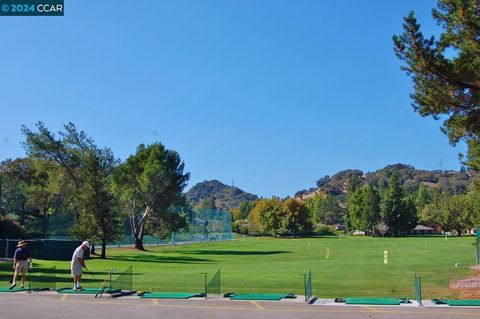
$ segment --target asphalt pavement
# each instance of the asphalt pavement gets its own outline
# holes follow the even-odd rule
[[[217,319],[224,318],[235,319],[239,318],[258,319],[305,319],[320,318],[353,319],[375,318],[388,319],[421,319],[436,318],[440,319],[473,318],[480,319],[480,308],[448,307],[433,308],[427,307],[376,306],[337,306],[313,305],[298,301],[276,302],[248,301],[234,301],[217,298],[204,300],[200,299],[178,300],[144,299],[136,297],[122,297],[115,299],[109,297],[95,298],[91,295],[81,295],[59,294],[55,292],[36,292],[28,293],[0,293],[0,318],[17,319],[48,318],[91,319],[164,319]]]

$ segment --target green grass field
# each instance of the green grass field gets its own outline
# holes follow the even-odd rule
[[[425,298],[455,297],[456,293],[448,288],[449,280],[466,277],[474,272],[467,267],[475,264],[473,238],[432,237],[422,238],[366,238],[341,237],[335,238],[308,238],[294,239],[244,238],[233,241],[173,246],[148,247],[146,253],[127,248],[109,249],[107,261],[96,258],[87,261],[87,265],[93,272],[98,282],[111,267],[121,271],[133,265],[133,288],[138,291],[203,292],[204,271],[212,276],[218,268],[222,270],[222,292],[262,292],[303,294],[303,273],[312,270],[314,293],[320,297],[351,297],[355,296],[404,297],[414,298],[414,272],[423,277],[423,294]],[[57,288],[72,286],[68,261],[35,261],[35,269],[37,273],[53,265],[57,266]],[[11,265],[2,263],[0,267],[0,279],[7,287]],[[84,273],[83,287],[97,287],[90,274]],[[384,265],[384,250],[388,250],[388,264]],[[326,259],[326,248],[331,255]]]

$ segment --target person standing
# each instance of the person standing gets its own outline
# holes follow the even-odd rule
[[[19,273],[23,274],[22,275],[21,284],[20,288],[24,288],[26,277],[26,273],[28,269],[28,262],[30,262],[30,268],[32,265],[32,258],[29,252],[25,247],[27,243],[23,240],[20,240],[17,245],[17,248],[14,254],[13,263],[14,274],[11,286],[9,288],[11,291],[16,285],[16,279]]]
[[[80,283],[82,274],[82,268],[83,268],[87,269],[85,264],[84,257],[84,251],[85,251],[90,248],[89,242],[88,241],[84,241],[81,245],[76,248],[73,254],[71,264],[71,271],[72,275],[74,278],[74,290],[78,290],[82,288]]]

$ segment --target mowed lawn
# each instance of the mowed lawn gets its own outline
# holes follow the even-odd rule
[[[204,273],[209,273],[209,278],[221,268],[221,292],[273,292],[304,294],[303,274],[312,269],[314,294],[320,297],[385,296],[414,298],[414,273],[423,277],[423,295],[427,298],[456,297],[455,291],[448,289],[449,281],[470,276],[474,273],[470,268],[475,262],[473,238],[416,237],[408,238],[371,238],[341,237],[335,238],[302,238],[298,239],[242,238],[234,241],[171,246],[149,246],[144,253],[130,248],[108,249],[108,260],[93,258],[87,261],[87,266],[94,274],[84,273],[83,287],[99,287],[94,281],[100,281],[111,267],[120,272],[133,265],[133,289],[140,291],[170,291],[203,292]],[[68,261],[42,261],[36,260],[34,265],[36,274],[53,265],[57,265],[57,288],[72,286]],[[10,265],[0,264],[0,286],[8,286]],[[384,250],[388,250],[388,264],[384,264]],[[328,248],[330,258],[325,257]]]

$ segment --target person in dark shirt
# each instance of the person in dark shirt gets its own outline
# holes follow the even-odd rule
[[[13,289],[16,285],[16,278],[21,271],[22,275],[21,288],[24,288],[25,281],[28,264],[30,261],[30,268],[32,265],[32,258],[29,252],[25,247],[26,242],[22,240],[18,242],[17,248],[14,254],[13,264],[14,274],[12,284],[9,289]]]

